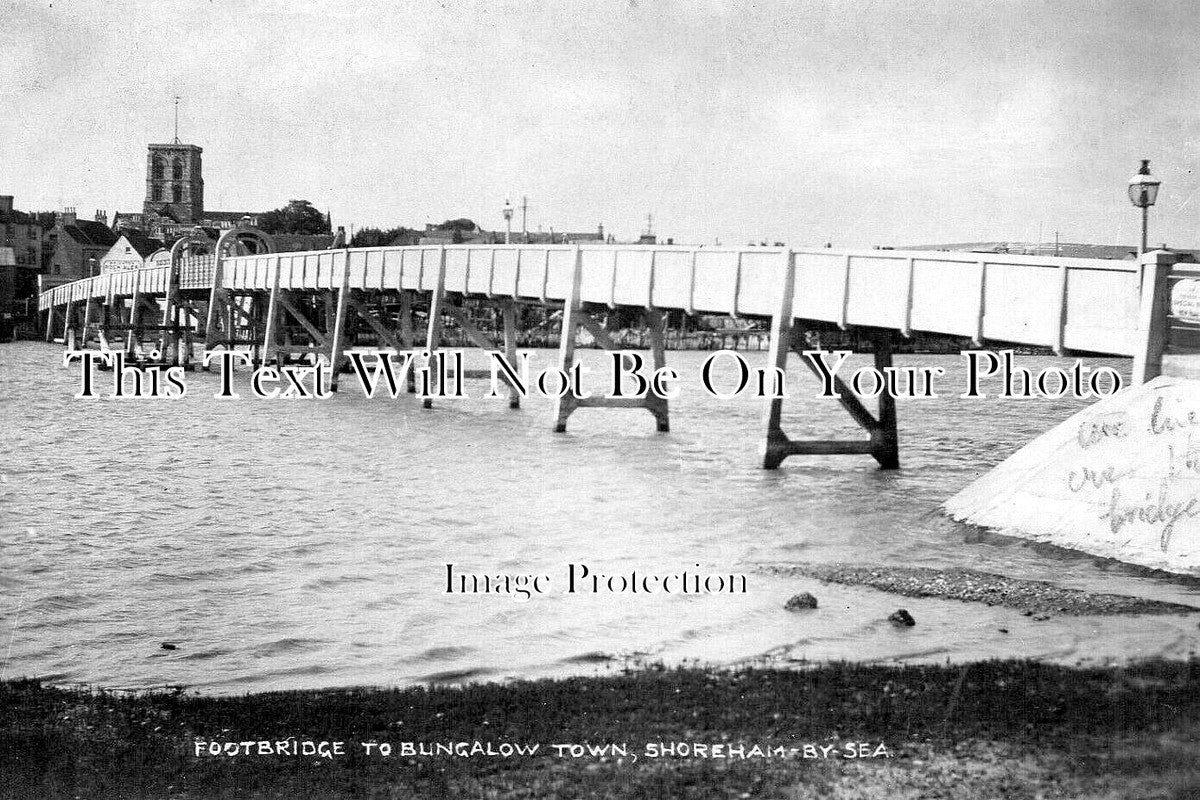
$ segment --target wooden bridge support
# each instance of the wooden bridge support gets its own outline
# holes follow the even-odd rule
[[[271,291],[268,300],[268,307],[264,328],[263,350],[262,357],[264,362],[272,361],[281,365],[287,363],[294,352],[312,353],[314,360],[324,355],[327,359],[332,353],[331,335],[317,327],[310,319],[304,308],[305,304],[301,297],[276,285]],[[298,344],[294,341],[293,329],[299,327],[311,340],[311,344]]]
[[[835,376],[834,385],[842,405],[858,425],[869,433],[868,440],[791,440],[781,427],[783,397],[768,398],[764,424],[764,436],[761,444],[762,466],[766,469],[776,469],[790,455],[825,455],[864,454],[873,456],[883,469],[899,469],[899,453],[895,399],[884,385],[879,396],[878,417],[872,415],[845,383]],[[802,353],[793,323],[792,300],[795,289],[795,266],[793,254],[788,250],[784,267],[779,309],[773,319],[770,351],[767,368],[786,373],[788,357],[791,352],[797,353],[809,368],[817,373],[817,368]],[[890,332],[884,331],[872,337],[875,347],[875,368],[881,372],[892,365],[892,345]]]
[[[427,323],[426,350],[431,374],[430,386],[433,391],[438,390],[440,370],[432,369],[436,364],[436,352],[439,347],[444,327],[444,317],[447,300],[445,290],[446,251],[444,245],[440,250],[438,275],[435,288],[430,299]],[[426,396],[422,403],[423,408],[432,408],[432,397]]]
[[[156,299],[152,296],[148,297],[139,290],[134,292],[129,311],[129,328],[126,340],[125,350],[130,359],[140,360],[146,357],[146,348],[144,341],[147,331],[159,328],[165,321],[162,315],[162,311]]]
[[[559,368],[567,375],[575,364],[576,337],[580,326],[588,331],[602,348],[611,352],[626,349],[616,345],[602,325],[593,318],[579,301],[582,276],[582,252],[577,245],[569,299],[564,304],[560,341]],[[578,408],[644,408],[654,415],[658,432],[669,432],[669,409],[667,399],[647,393],[645,397],[593,397],[579,398],[570,389],[556,399],[554,409],[554,432],[566,432],[568,417]],[[653,370],[665,366],[664,328],[665,316],[656,309],[648,308],[643,311],[643,320],[648,328]]]

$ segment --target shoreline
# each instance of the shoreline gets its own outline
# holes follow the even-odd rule
[[[1057,614],[1066,616],[1163,615],[1200,614],[1200,607],[1127,595],[1100,593],[1061,587],[1045,581],[1011,578],[1000,574],[965,568],[904,567],[834,563],[830,564],[795,564],[762,566],[761,572],[778,576],[800,576],[840,585],[867,587],[902,597],[949,599],[1015,609],[1027,615],[1045,616]]]
[[[800,670],[752,668],[736,670],[655,667],[605,676],[395,689],[361,687],[212,697],[169,691],[134,694],[49,688],[33,680],[0,681],[0,773],[10,777],[0,797],[455,797],[710,797],[715,796],[917,798],[1081,796],[1183,797],[1200,790],[1200,713],[1200,659],[1147,661],[1120,667],[1070,667],[1015,660],[949,665],[890,666],[829,663]],[[327,756],[287,753],[196,756],[197,741],[220,744],[288,740],[325,742]],[[476,754],[425,755],[413,743],[481,743]],[[535,754],[499,755],[504,744],[541,745]],[[592,746],[581,757],[553,747],[556,743]],[[729,756],[758,746],[765,757]],[[392,744],[390,756],[380,757],[378,743]],[[795,751],[772,758],[775,746]],[[623,751],[595,749],[623,743]],[[405,741],[415,749],[401,756]],[[364,742],[377,744],[368,756]]]

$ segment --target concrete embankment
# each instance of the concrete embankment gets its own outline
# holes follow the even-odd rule
[[[1039,437],[946,502],[943,507],[954,519],[998,530],[1002,532],[1147,567],[1186,574],[1200,574],[1200,381],[1161,377],[1094,404]]]

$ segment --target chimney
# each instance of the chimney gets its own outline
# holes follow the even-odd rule
[[[0,213],[7,213],[13,211],[14,203],[14,196],[4,195],[0,195]]]
[[[76,207],[67,207],[60,213],[59,218],[60,223],[65,226],[71,225],[75,225],[77,221],[76,211]]]
[[[95,213],[94,219],[95,221],[105,225],[107,227],[108,223],[108,219],[106,210],[101,210],[97,209]]]

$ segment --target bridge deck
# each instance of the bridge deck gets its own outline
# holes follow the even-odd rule
[[[778,311],[788,258],[796,264],[792,314],[795,320],[924,332],[1124,356],[1136,354],[1141,282],[1141,269],[1137,262],[954,252],[880,250],[854,251],[703,247],[580,245],[454,245],[353,249],[243,256],[223,259],[220,288],[269,292],[274,288],[297,290],[437,290],[444,251],[444,290],[470,297],[506,298],[531,303],[560,303],[570,298],[577,250],[582,264],[580,298],[584,303],[769,318]],[[80,280],[42,292],[38,305],[42,311],[85,300],[166,294],[171,268],[162,266]],[[211,291],[215,270],[211,256],[180,260],[179,290]]]

